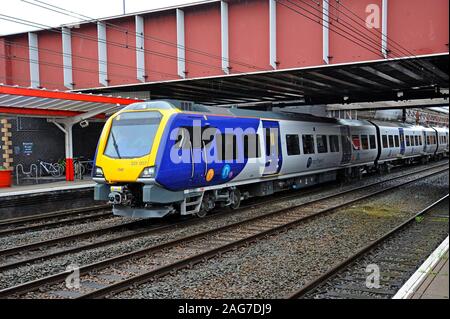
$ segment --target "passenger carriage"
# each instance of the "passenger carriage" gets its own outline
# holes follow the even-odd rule
[[[152,101],[132,104],[108,119],[100,138],[96,154],[94,175],[96,200],[108,200],[113,206],[113,211],[116,215],[140,217],[161,217],[175,213],[183,215],[195,214],[201,217],[216,206],[238,207],[241,200],[251,197],[268,195],[287,189],[297,189],[341,178],[360,177],[363,171],[376,170],[395,162],[443,154],[448,148],[448,129],[439,129],[380,122],[341,120],[317,117],[305,114],[213,108],[176,101]]]

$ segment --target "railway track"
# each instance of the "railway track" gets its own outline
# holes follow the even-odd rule
[[[4,236],[21,232],[35,231],[60,226],[69,225],[72,223],[82,222],[90,220],[100,219],[112,215],[109,205],[98,205],[96,206],[62,211],[41,215],[11,219],[0,221],[0,236]]]
[[[418,267],[448,235],[448,204],[449,196],[448,194],[417,213],[400,225],[371,242],[343,261],[333,266],[321,276],[308,283],[287,297],[293,299],[303,298],[308,299],[318,298],[333,299],[341,299],[345,298],[360,299],[376,298],[381,299],[392,298]],[[369,274],[366,270],[369,265],[378,267],[381,277],[378,287],[367,286],[366,281]],[[436,214],[436,209],[442,205],[445,209],[445,214]]]
[[[65,280],[73,272],[67,271],[56,274],[1,290],[0,297],[18,297],[22,295],[27,298],[33,297],[46,298],[96,298],[105,297],[127,289],[132,286],[146,282],[152,279],[204,261],[231,250],[297,226],[302,223],[354,203],[400,187],[407,184],[448,171],[448,166],[445,164],[420,172],[409,173],[404,175],[414,175],[409,181],[394,181],[406,177],[401,176],[344,191],[292,207],[281,209],[224,226],[208,230],[192,235],[187,236],[80,267],[81,287],[75,291],[65,287]],[[389,182],[395,185],[383,185]]]
[[[149,228],[146,227],[145,221],[133,221],[124,224],[106,227],[99,229],[37,242],[4,249],[0,251],[0,271],[4,271],[25,265],[87,250],[107,246],[116,243],[156,234],[163,231],[176,228],[182,226],[187,226],[204,222],[224,214],[237,214],[247,210],[299,197],[299,191],[294,192],[283,196],[279,196],[248,204],[235,211],[226,211],[218,212],[201,220],[189,218],[184,220],[162,222]],[[448,164],[439,164],[434,166],[407,173],[380,181],[368,184],[365,186],[373,186],[427,171],[430,169],[442,167]],[[339,192],[329,195],[318,198],[322,200],[342,195],[350,190]],[[307,196],[318,192],[314,189],[308,192],[302,191],[301,196]],[[105,239],[98,239],[99,236],[105,236]],[[349,189],[354,191],[358,187]],[[114,232],[121,232],[115,235]],[[132,229],[137,227],[137,231]],[[96,240],[92,241],[93,236]],[[78,245],[73,246],[74,242]]]

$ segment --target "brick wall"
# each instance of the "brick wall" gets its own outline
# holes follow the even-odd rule
[[[0,165],[8,169],[12,167],[13,161],[12,152],[13,154],[12,147],[12,143],[11,136],[12,138],[11,128],[11,124],[8,119],[2,118],[0,121],[0,135],[1,139],[0,148],[1,146],[0,155]]]
[[[14,159],[14,165],[20,164],[24,165],[25,170],[29,170],[29,166],[40,159],[44,161],[55,162],[66,157],[65,156],[64,133],[52,123],[48,123],[46,119],[30,118],[15,118],[9,120],[10,126],[10,154]],[[73,132],[74,156],[78,157],[82,156],[86,158],[93,159],[97,144],[103,125],[102,123],[91,122],[87,128],[82,128],[78,125],[74,125]]]

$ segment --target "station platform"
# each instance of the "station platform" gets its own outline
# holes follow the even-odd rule
[[[95,183],[90,179],[71,182],[62,181],[39,184],[14,186],[9,188],[0,188],[0,220],[5,219],[21,217],[64,210],[98,205],[98,202],[94,201],[94,187]]]
[[[14,186],[7,188],[0,188],[0,198],[5,197],[13,196],[28,195],[44,193],[49,192],[54,192],[87,188],[92,188],[95,184],[91,179],[79,181],[69,182],[64,181],[48,183],[40,184]]]
[[[449,299],[449,266],[448,262],[449,250],[449,237],[447,237],[441,244],[418,269],[397,293],[392,299]]]

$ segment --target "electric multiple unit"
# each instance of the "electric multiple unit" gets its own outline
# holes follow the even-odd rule
[[[286,112],[265,112],[237,109],[208,108],[204,106],[174,101],[151,101],[132,104],[109,118],[105,125],[99,141],[95,160],[94,179],[97,183],[95,190],[95,200],[110,201],[115,215],[135,217],[161,217],[171,214],[195,214],[201,217],[217,206],[237,208],[241,200],[251,197],[268,195],[287,189],[298,189],[340,178],[356,178],[364,171],[385,170],[395,163],[402,163],[441,157],[448,153],[449,142],[448,129],[358,120],[340,120]]]

